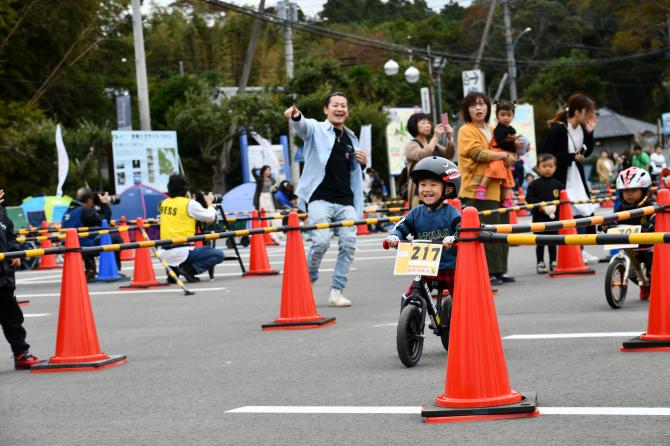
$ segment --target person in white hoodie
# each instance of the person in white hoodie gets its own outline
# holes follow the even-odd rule
[[[658,183],[659,178],[663,169],[667,168],[667,163],[661,146],[656,146],[655,151],[650,157],[651,161],[651,175],[653,183]]]

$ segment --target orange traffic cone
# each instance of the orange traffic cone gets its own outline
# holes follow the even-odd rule
[[[120,231],[119,230],[119,235],[123,241],[123,243],[130,243],[130,235],[129,235],[127,222],[125,216],[121,216],[121,223],[119,227]],[[130,249],[122,250],[121,249],[120,258],[121,261],[128,261],[134,259],[134,250]]]
[[[56,254],[48,254],[50,255],[43,255],[40,259],[38,270],[53,269],[58,268],[58,265],[56,261]],[[52,248],[52,242],[47,238],[41,242],[42,249]],[[48,236],[48,225],[46,221],[43,221],[41,227],[46,230],[45,236]]]
[[[302,238],[300,231],[295,230],[287,232],[287,236],[281,298],[280,315],[271,323],[262,325],[262,330],[289,330],[319,328],[336,323],[334,318],[325,318],[317,312],[305,256]],[[299,227],[299,220],[296,212],[290,212],[288,219],[288,226]]]
[[[512,224],[518,224],[517,211],[513,210],[512,210],[510,211],[509,212],[509,223]]]
[[[361,225],[357,225],[356,228],[356,235],[368,235],[370,232],[367,224],[363,224]],[[362,213],[362,219],[367,219],[367,215],[366,213]]]
[[[612,195],[611,190],[611,188],[609,182],[607,182],[605,188],[605,196],[607,199],[600,204],[601,207],[608,208],[613,208],[614,204],[612,200],[608,198]]]
[[[454,207],[460,212],[462,212],[462,204],[460,200],[461,199],[455,198],[453,199],[449,199],[448,198],[447,203]]]
[[[588,275],[595,274],[595,271],[584,264],[581,247],[576,245],[559,245],[557,252],[557,267],[548,273],[552,277],[562,277],[578,275]],[[562,203],[559,207],[559,217],[561,221],[574,220],[570,203]],[[559,230],[559,235],[573,235],[577,234],[577,229],[573,227]],[[569,200],[566,190],[560,191],[560,200],[564,202]]]
[[[426,423],[435,423],[528,417],[538,416],[535,394],[522,395],[511,388],[498,325],[495,305],[492,298],[487,264],[483,245],[476,239],[478,232],[464,230],[461,236],[465,241],[475,237],[474,241],[461,242],[458,251],[455,275],[455,285],[447,366],[445,392],[436,398],[434,407],[426,407],[421,411]],[[478,228],[480,224],[477,209],[467,206],[463,211],[462,228]]]
[[[670,265],[670,244],[655,244],[654,251],[652,269],[651,285],[647,332],[637,337],[624,342],[621,351],[670,351],[670,304],[670,276],[666,273],[668,265]],[[656,232],[670,232],[670,215],[667,211],[657,211],[655,227]],[[657,194],[657,205],[670,206],[670,191],[666,189],[660,189]]]
[[[264,241],[264,234],[250,235],[251,240],[249,269],[243,275],[243,277],[266,275],[275,275],[279,272],[270,267]],[[252,229],[258,229],[262,226],[258,217],[258,211],[254,210],[252,212]]]
[[[264,233],[266,234],[263,234],[264,241],[266,246],[270,245],[278,245],[278,243],[273,239],[269,233]],[[258,221],[260,221],[260,226],[258,227],[264,228],[269,226],[268,224],[268,220],[266,219],[262,219]],[[266,217],[266,213],[264,209],[262,208],[261,207],[260,213],[260,217]]]
[[[155,274],[149,251],[149,248],[136,248],[135,257],[133,279],[130,285],[120,287],[120,289],[124,289],[147,288],[168,286],[168,284],[160,283],[156,280]],[[136,242],[140,242],[145,241],[142,231],[138,229],[136,232],[135,238]],[[142,218],[138,218],[136,223],[139,228],[142,228],[144,223]]]
[[[47,362],[36,365],[31,368],[32,373],[83,371],[99,370],[125,363],[126,355],[110,356],[100,351],[99,343],[82,261],[82,253],[75,250],[80,249],[79,238],[76,229],[72,228],[67,231],[65,246],[72,251],[66,252],[61,285],[61,293],[55,355],[50,358]]]

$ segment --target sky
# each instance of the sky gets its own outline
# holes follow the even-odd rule
[[[292,0],[299,5],[305,15],[311,17],[315,16],[321,11],[322,7],[326,0]],[[149,4],[152,2],[162,6],[167,6],[174,0],[144,0],[143,9],[144,13],[148,12]],[[427,4],[432,8],[438,11],[446,4],[450,3],[452,0],[427,0]],[[258,1],[252,0],[225,0],[241,6],[247,6],[254,5],[256,8],[258,5]],[[467,6],[471,4],[472,0],[457,0],[457,2],[463,6]],[[276,5],[277,1],[275,0],[266,0],[266,7],[272,7]]]

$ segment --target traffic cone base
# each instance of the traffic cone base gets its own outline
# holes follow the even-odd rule
[[[485,407],[447,407],[435,406],[422,408],[421,416],[424,418],[424,422],[433,424],[438,423],[464,422],[494,420],[499,419],[521,418],[536,417],[541,414],[537,407],[537,398],[536,393],[532,392],[526,393],[526,396],[521,396],[518,392],[512,391],[515,394],[519,396],[521,400],[511,404],[507,404]]]
[[[623,352],[648,351],[670,351],[670,340],[664,339],[654,339],[654,337],[645,333],[640,336],[624,341],[621,350]]]
[[[77,362],[51,362],[59,359],[55,357],[50,358],[48,362],[42,363],[31,367],[31,373],[42,373],[65,372],[94,371],[102,370],[126,363],[126,355],[121,355],[109,356],[103,353],[103,358],[98,360]]]
[[[336,323],[336,318],[325,318],[318,316],[322,319],[316,321],[292,322],[283,322],[279,317],[272,323],[262,325],[262,330],[268,331],[277,330],[298,330],[307,329],[322,328]]]
[[[242,277],[246,278],[252,276],[261,276],[278,275],[279,273],[278,271],[271,269],[267,270],[261,271],[248,271],[243,274]]]
[[[131,284],[119,287],[120,290],[143,289],[153,288],[166,287],[170,285],[171,284],[165,283],[161,283],[157,281],[151,283],[135,284]]]
[[[560,278],[579,277],[585,275],[595,275],[596,271],[585,266],[584,269],[576,270],[561,271],[557,268],[554,270],[548,273],[549,277],[554,278]]]
[[[120,273],[119,272],[116,276],[108,277],[101,277],[99,276],[92,280],[89,280],[88,283],[110,283],[120,281],[125,281],[130,280],[130,278],[124,274]]]

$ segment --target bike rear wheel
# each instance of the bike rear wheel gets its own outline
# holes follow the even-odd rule
[[[622,260],[616,259],[609,266],[605,278],[605,294],[607,302],[612,309],[619,309],[622,307],[626,297],[627,289],[627,279],[625,276],[625,264]]]
[[[440,335],[441,341],[446,352],[449,348],[450,326],[451,320],[452,298],[447,296],[443,301],[440,313],[441,327]]]
[[[397,350],[400,361],[408,368],[416,365],[419,361],[422,354],[424,339],[423,331],[424,327],[424,323],[420,308],[414,305],[408,304],[402,310],[400,314],[397,330]]]

